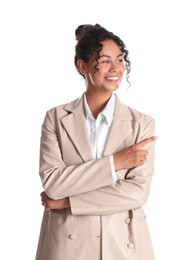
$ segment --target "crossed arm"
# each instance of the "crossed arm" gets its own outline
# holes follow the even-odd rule
[[[146,148],[147,145],[155,141],[157,137],[154,136],[147,138],[131,146],[125,148],[118,152],[113,155],[114,157],[114,167],[116,171],[123,170],[128,170],[137,169],[137,167],[144,165],[148,158],[148,152]],[[65,198],[55,200],[50,198],[45,192],[40,193],[41,197],[42,204],[48,212],[49,211],[55,209],[61,209],[70,207],[70,200],[72,200],[72,198],[67,197]],[[117,183],[114,188],[113,186],[109,187],[109,188],[113,189],[114,194],[118,188],[119,185],[123,186],[124,189],[127,189],[129,184],[125,181],[121,180],[122,183]],[[110,213],[114,212],[114,210],[111,204],[111,209],[106,212],[105,210],[105,213]],[[107,189],[103,187],[103,188],[99,189],[100,192],[107,192]],[[131,184],[137,186],[137,183],[134,183],[134,180],[128,180],[133,183]],[[129,202],[125,203],[124,208],[128,207]],[[80,194],[85,197],[85,194]],[[135,205],[136,208],[139,205]],[[91,190],[92,194],[93,196],[93,190],[92,192]],[[92,210],[92,215],[93,213],[93,208]],[[81,196],[79,195],[78,195],[79,198]],[[74,199],[73,198],[73,203],[74,203]],[[96,202],[99,203],[99,201]]]

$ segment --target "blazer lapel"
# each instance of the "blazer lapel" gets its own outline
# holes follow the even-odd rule
[[[64,109],[69,112],[69,114],[61,119],[61,121],[63,125],[71,139],[74,144],[75,147],[83,160],[83,161],[87,161],[92,159],[92,153],[89,139],[89,135],[87,127],[86,119],[84,110],[83,101],[83,95],[81,98],[67,105],[66,105]]]
[[[132,121],[132,116],[128,106],[121,102],[119,98],[116,95],[116,101],[113,120],[108,138],[103,156],[106,156],[112,154],[117,148],[125,139],[125,138],[133,132]]]
[[[61,122],[71,139],[74,145],[84,162],[93,159],[93,157],[89,137],[84,109],[83,100],[83,95],[81,98],[70,103],[65,106],[64,108],[69,114],[62,118],[61,117]],[[133,131],[132,122],[132,116],[130,111],[127,105],[120,101],[120,100],[116,95],[116,101],[113,120],[103,156],[111,155],[125,139]]]

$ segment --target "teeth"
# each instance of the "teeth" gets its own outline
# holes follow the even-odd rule
[[[118,77],[107,77],[107,79],[112,80],[118,80],[120,78]]]

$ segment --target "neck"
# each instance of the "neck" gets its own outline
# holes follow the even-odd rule
[[[111,96],[112,96],[112,92],[108,92],[103,94],[104,93],[95,93],[87,90],[86,94],[86,98],[90,109],[94,117],[94,118],[98,118],[97,117],[102,110],[103,110]]]

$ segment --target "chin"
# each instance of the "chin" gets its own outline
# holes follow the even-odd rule
[[[119,85],[116,84],[116,85],[111,86],[106,89],[109,91],[114,91],[118,90],[119,86]]]

